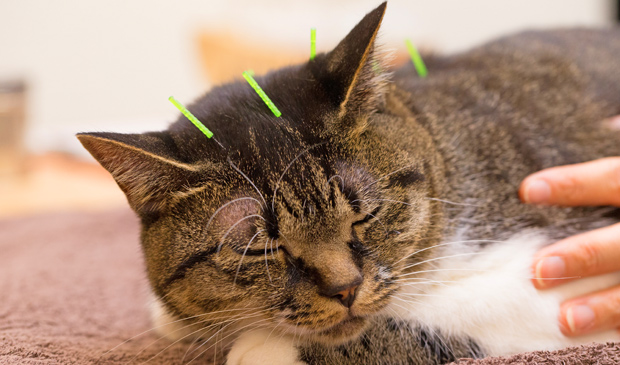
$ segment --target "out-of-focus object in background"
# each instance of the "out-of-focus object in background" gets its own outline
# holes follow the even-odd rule
[[[86,211],[112,208],[126,204],[121,192],[105,170],[90,162],[86,162],[66,154],[55,152],[49,152],[42,155],[34,155],[26,151],[24,140],[25,129],[27,122],[27,87],[24,81],[0,81],[0,218],[58,211],[82,210]]]
[[[198,35],[198,42],[201,60],[210,83],[216,85],[240,78],[243,71],[250,69],[258,75],[282,67],[307,61],[309,54],[305,48],[291,49],[287,47],[279,47],[272,42],[269,48],[269,42],[263,42],[259,44],[254,44],[238,35],[230,33],[214,32],[204,32]]]
[[[250,36],[245,37],[240,33],[228,33],[203,31],[197,35],[201,64],[210,84],[217,85],[241,78],[242,72],[246,70],[252,70],[257,76],[285,66],[299,64],[309,60],[310,56],[310,36],[307,43],[300,43],[299,47],[292,48],[276,41],[264,42],[253,42],[249,40]],[[397,66],[401,65],[409,60],[408,54],[404,52],[397,52],[391,60],[390,66]],[[318,53],[325,47],[317,44]],[[310,34],[310,28],[307,33]]]
[[[26,112],[26,85],[24,81],[20,80],[12,80],[10,81],[0,81],[0,177],[11,175],[22,175],[24,171],[25,150],[23,140],[25,128]]]
[[[7,174],[0,177],[0,219],[4,218],[56,212],[81,211],[97,211],[127,206],[124,196],[114,181],[106,171],[98,165],[88,162],[67,154],[58,152],[50,152],[40,155],[29,154],[23,158],[22,166],[18,167],[19,174]]]

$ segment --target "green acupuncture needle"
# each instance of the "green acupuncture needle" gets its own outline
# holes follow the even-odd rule
[[[310,56],[310,60],[312,60],[315,58],[316,54],[316,30],[315,28],[311,28],[311,45]]]
[[[405,42],[412,60],[412,61],[419,76],[423,78],[427,76],[428,71],[418,51],[415,47],[410,40],[406,39]]]
[[[280,117],[281,113],[271,100],[257,83],[252,76],[252,71],[243,71],[242,75],[269,108],[276,117]]]
[[[171,95],[168,100],[183,113],[182,114],[186,116],[197,128],[209,138],[212,138],[213,133],[207,128],[190,112]]]
[[[168,100],[183,113],[182,114],[186,116],[197,128],[209,138],[212,138],[213,133],[207,128],[190,112],[171,95]]]

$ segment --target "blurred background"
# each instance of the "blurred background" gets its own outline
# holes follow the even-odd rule
[[[0,218],[69,210],[96,210],[126,205],[125,198],[109,175],[95,163],[73,135],[81,131],[139,132],[165,129],[179,114],[167,99],[172,94],[185,105],[218,84],[240,76],[243,70],[252,69],[259,73],[287,64],[304,61],[308,58],[310,28],[317,27],[317,51],[329,51],[369,11],[379,4],[380,0],[251,1],[247,0],[222,1],[190,0],[175,1],[133,0],[86,1],[82,0],[0,1]],[[496,37],[522,30],[580,26],[607,27],[620,22],[620,0],[530,0],[512,1],[480,0],[390,0],[380,36],[387,49],[396,52],[396,63],[408,61],[403,40],[409,37],[418,47],[444,53],[458,52]]]

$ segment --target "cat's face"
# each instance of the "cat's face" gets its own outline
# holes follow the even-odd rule
[[[428,217],[428,201],[424,200],[425,184],[421,165],[392,165],[389,170],[381,170],[367,164],[364,158],[354,153],[348,156],[331,150],[329,142],[301,148],[278,175],[263,178],[260,168],[251,168],[248,161],[229,163],[224,179],[180,196],[166,215],[148,226],[144,238],[150,275],[161,280],[155,283],[156,292],[171,306],[186,316],[234,308],[265,308],[264,315],[283,330],[310,335],[320,340],[343,340],[357,334],[366,323],[365,318],[382,310],[398,286],[395,278],[410,261],[402,259],[424,244],[417,242]]]
[[[429,251],[409,257],[429,244],[424,239],[431,217],[424,151],[413,153],[394,144],[389,133],[391,118],[382,112],[383,78],[376,70],[373,44],[384,9],[384,5],[368,15],[335,50],[308,63],[279,71],[257,80],[283,113],[281,118],[274,117],[247,84],[239,82],[217,88],[188,108],[215,133],[218,143],[207,139],[183,117],[167,131],[140,135],[86,134],[78,136],[87,149],[111,172],[143,222],[142,240],[151,286],[170,312],[181,317],[202,316],[205,325],[235,323],[238,314],[252,309],[252,316],[244,319],[325,342],[344,341],[360,333],[369,318],[385,307],[398,287],[397,277],[413,262],[422,260]],[[203,316],[217,312],[219,316]]]

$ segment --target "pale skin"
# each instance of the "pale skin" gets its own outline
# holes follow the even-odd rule
[[[519,195],[524,203],[569,206],[593,206],[604,205],[620,207],[620,157],[611,157],[579,164],[556,167],[540,171],[527,177],[520,186]],[[537,252],[532,268],[534,273],[533,285],[539,289],[548,289],[576,279],[546,280],[544,278],[573,277],[585,277],[620,271],[620,223],[563,239]],[[562,332],[568,336],[574,336],[611,329],[620,329],[620,285],[566,301],[561,305],[559,322]],[[620,115],[609,120],[613,129],[620,128]]]

